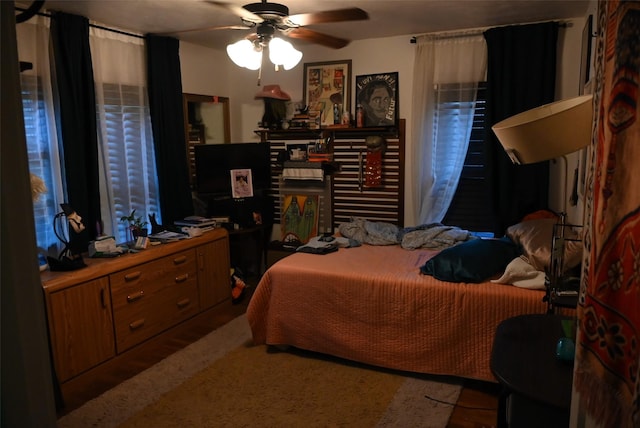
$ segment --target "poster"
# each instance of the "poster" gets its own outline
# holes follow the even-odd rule
[[[282,229],[282,242],[294,242],[299,241],[301,245],[306,243],[312,238],[318,235],[319,219],[319,195],[283,195],[281,227]]]
[[[396,126],[398,118],[398,72],[384,73],[356,76],[356,93],[358,106],[362,106],[364,114],[364,127]]]

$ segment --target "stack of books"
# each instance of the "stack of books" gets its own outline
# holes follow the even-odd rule
[[[289,129],[308,129],[310,126],[310,118],[308,114],[299,113],[295,114],[291,120]]]
[[[217,220],[213,218],[208,218],[197,216],[189,216],[182,220],[173,221],[175,226],[183,226],[204,228],[208,228],[215,227],[217,223]]]

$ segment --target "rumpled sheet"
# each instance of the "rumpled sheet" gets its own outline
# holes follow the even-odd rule
[[[494,283],[509,284],[519,287],[531,289],[545,290],[545,273],[537,270],[532,266],[524,256],[520,256],[511,261],[506,268],[503,275],[500,278],[490,281]]]
[[[545,313],[544,292],[486,282],[481,284],[443,282],[421,274],[419,268],[438,251],[419,249],[408,252],[398,245],[363,245],[355,248],[341,248],[336,252],[319,257],[312,254],[296,253],[278,261],[264,274],[249,303],[247,315],[255,344],[288,345],[377,366],[413,372],[456,376],[495,382],[489,363],[495,330],[501,321],[520,314]]]
[[[382,222],[374,222],[360,218],[354,218],[350,222],[340,224],[339,231],[341,235],[371,245],[391,245],[400,244],[403,249],[414,250],[418,248],[425,248],[435,250],[441,250],[474,238],[469,231],[453,226],[446,226],[439,223],[426,224],[413,227],[401,228],[393,224]]]

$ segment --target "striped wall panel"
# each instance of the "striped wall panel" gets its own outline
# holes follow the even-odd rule
[[[317,189],[323,204],[329,201],[323,201],[330,193],[330,211],[334,228],[356,216],[372,221],[381,221],[403,226],[404,214],[405,131],[405,119],[400,119],[398,128],[346,129],[323,130],[324,135],[332,137],[331,147],[335,161],[339,163],[341,169],[331,176],[328,192],[323,188]],[[382,181],[379,187],[365,187],[364,182],[364,169],[367,154],[365,139],[367,135],[383,135],[386,140],[386,149],[382,158]],[[274,222],[279,224],[281,216],[281,187],[280,176],[282,168],[277,161],[279,152],[284,151],[287,143],[293,141],[285,138],[286,132],[281,132],[272,137],[280,137],[277,141],[267,134],[265,137],[271,147],[272,185],[269,193],[274,202]],[[298,142],[311,143],[314,139],[300,139],[296,136],[291,136]],[[328,207],[324,206],[320,212],[327,212]]]

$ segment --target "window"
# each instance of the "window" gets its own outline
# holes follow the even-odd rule
[[[443,222],[476,232],[484,232],[492,230],[493,226],[490,202],[489,190],[486,184],[484,169],[485,160],[484,153],[484,126],[486,95],[486,82],[481,82],[478,87],[473,125],[469,140],[469,145],[457,189]],[[451,100],[447,100],[445,94],[438,106],[438,111],[449,109],[456,103]]]
[[[158,221],[160,221],[159,206],[159,197],[157,189],[157,180],[150,118],[145,86],[104,83],[96,86],[102,89],[103,106],[98,106],[98,127],[101,131],[99,136],[103,148],[103,157],[102,162],[106,179],[104,192],[110,197],[101,199],[107,203],[102,208],[104,222],[110,217],[114,234],[118,242],[125,242],[130,239],[125,224],[118,221],[120,217],[129,215],[134,208],[137,214],[145,216],[156,212]]]
[[[154,213],[161,224],[156,170],[146,84],[144,39],[93,28],[90,37],[96,93],[98,136],[102,154],[99,158],[101,207],[105,233],[116,237],[117,242],[125,242],[128,238],[125,225],[118,218],[129,214],[133,208],[139,216]],[[64,142],[58,140],[56,129],[52,82],[49,63],[49,18],[37,16],[16,28],[20,60],[33,63],[33,69],[20,74],[30,173],[41,177],[47,186],[47,191],[34,205],[37,245],[57,257],[62,245],[53,231],[53,218],[61,209],[59,204],[64,201],[63,169],[60,154]]]
[[[30,75],[20,75],[25,127],[25,133],[27,145],[30,173],[39,177],[43,180],[47,188],[47,192],[41,195],[34,205],[35,231],[38,247],[50,252],[51,255],[56,255],[60,249],[60,243],[53,230],[53,218],[60,209],[55,200],[56,179],[53,174],[60,174],[59,168],[54,168],[52,164],[57,157],[55,153],[50,153],[50,138],[48,126],[48,114],[42,90],[41,80],[38,76]]]
[[[95,86],[98,141],[100,153],[100,195],[101,213],[105,233],[115,236],[117,242],[125,242],[131,239],[127,233],[127,226],[118,220],[124,216],[129,216],[132,211],[146,219],[149,214],[156,214],[156,219],[161,223],[156,169],[148,99],[147,95],[145,51],[144,39],[93,27],[90,30],[90,44]]]

